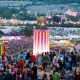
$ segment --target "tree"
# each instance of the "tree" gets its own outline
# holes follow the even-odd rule
[[[74,16],[70,16],[68,15],[66,16],[69,22],[70,20],[73,21],[79,21],[80,19],[80,15]]]
[[[28,25],[29,26],[24,27],[26,28],[21,29],[20,34],[23,35],[30,37],[33,35],[33,28],[32,27]]]
[[[13,14],[17,14],[18,12],[18,10],[16,9],[10,9],[7,7],[0,7],[0,17],[6,18],[7,19],[11,19]]]

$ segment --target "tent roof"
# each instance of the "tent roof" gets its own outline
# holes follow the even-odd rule
[[[11,32],[11,29],[0,29],[0,32],[4,33],[2,34],[7,34]]]

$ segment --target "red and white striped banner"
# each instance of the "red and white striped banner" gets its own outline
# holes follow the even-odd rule
[[[34,32],[33,41],[33,52],[35,55],[40,54],[44,52],[49,52],[49,34],[48,30],[35,29],[33,32]]]

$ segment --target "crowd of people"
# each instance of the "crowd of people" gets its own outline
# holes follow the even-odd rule
[[[21,39],[13,40],[3,43],[6,45],[6,49],[5,47],[6,51],[5,49],[6,54],[11,54],[12,55],[13,54],[20,53],[21,50],[27,51],[27,49],[31,49],[29,50],[32,51],[33,44],[32,46],[33,42],[33,41],[32,37],[28,37],[22,36],[19,38]]]
[[[32,43],[31,38],[25,38],[27,39],[22,38],[22,40],[14,41],[15,40],[11,41],[10,41],[6,43],[5,42],[6,48],[5,55],[0,56],[0,80],[80,80],[80,54],[78,50],[77,50],[74,46],[73,51],[72,51],[67,48],[63,47],[54,47],[49,51],[51,52],[44,52],[41,54],[34,55],[31,50],[32,46]]]

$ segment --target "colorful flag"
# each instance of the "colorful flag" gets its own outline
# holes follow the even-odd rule
[[[0,45],[0,56],[4,55],[5,53],[5,45]]]

